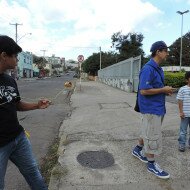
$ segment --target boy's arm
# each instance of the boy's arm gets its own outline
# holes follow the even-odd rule
[[[50,104],[50,101],[46,99],[42,100],[40,100],[36,103],[29,103],[21,101],[20,101],[17,103],[16,104],[17,110],[20,111],[26,111],[38,109],[43,109],[47,108]]]
[[[178,100],[179,111],[181,119],[182,118],[184,118],[183,105],[183,101],[182,100]]]

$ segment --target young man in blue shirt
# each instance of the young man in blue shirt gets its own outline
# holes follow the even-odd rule
[[[165,179],[169,178],[170,176],[168,173],[161,169],[159,165],[155,161],[155,155],[159,155],[162,150],[162,140],[161,127],[165,113],[166,113],[165,104],[165,95],[171,95],[173,91],[173,88],[169,86],[164,86],[164,74],[160,64],[165,60],[168,55],[167,46],[164,41],[158,41],[153,43],[150,50],[152,54],[149,62],[144,65],[140,72],[139,82],[138,101],[140,112],[142,114],[142,118],[141,135],[139,139],[138,145],[134,148],[132,154],[143,162],[147,163],[147,170],[155,175],[160,178]],[[142,150],[144,146],[144,151],[146,156],[143,155]]]

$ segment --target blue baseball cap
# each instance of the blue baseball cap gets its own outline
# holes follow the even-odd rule
[[[153,43],[150,49],[150,52],[156,52],[157,50],[166,49],[168,48],[165,42],[163,41],[158,41],[154,43]]]

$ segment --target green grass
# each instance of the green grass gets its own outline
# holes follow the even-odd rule
[[[41,166],[40,169],[41,167],[41,172],[45,180],[46,184],[49,184],[50,179],[51,175],[51,173],[53,169],[58,163],[58,159],[59,155],[58,154],[59,140],[60,140],[59,138],[55,138],[53,142],[50,146],[46,155],[42,160]]]

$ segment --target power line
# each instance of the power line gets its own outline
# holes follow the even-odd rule
[[[78,48],[93,48],[91,49],[100,48],[98,47],[88,47],[80,46],[82,47],[78,46],[62,46],[65,47]]]

